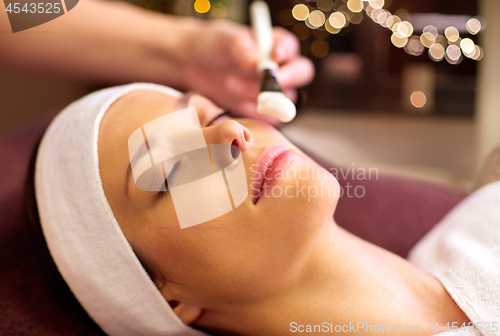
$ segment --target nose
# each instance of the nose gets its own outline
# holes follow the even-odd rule
[[[204,132],[205,139],[207,144],[228,144],[236,146],[243,152],[247,150],[251,146],[254,141],[252,136],[249,130],[238,122],[234,120],[227,120],[217,125],[210,127],[205,128],[203,132]]]

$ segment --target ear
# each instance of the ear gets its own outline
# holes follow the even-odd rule
[[[203,310],[203,309],[197,306],[192,305],[181,302],[179,302],[173,309],[174,312],[186,326],[192,323],[199,318]]]

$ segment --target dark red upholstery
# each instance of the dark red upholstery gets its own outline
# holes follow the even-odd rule
[[[0,139],[0,312],[0,335],[102,335],[101,331],[86,317],[79,312],[54,299],[42,280],[42,275],[36,264],[37,260],[29,245],[27,219],[22,200],[23,185],[26,178],[29,159],[36,142],[50,121],[51,115],[46,118],[22,128]],[[341,225],[356,235],[405,257],[410,248],[455,205],[466,195],[460,193],[425,183],[386,176],[380,176],[378,180],[362,181],[340,180],[341,185],[345,187],[348,182],[353,186],[363,185],[366,193],[362,198],[341,197],[334,219]]]

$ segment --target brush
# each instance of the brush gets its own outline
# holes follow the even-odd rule
[[[274,42],[273,37],[271,19],[268,4],[263,1],[253,1],[250,5],[250,17],[255,37],[257,41],[259,52],[259,57],[258,70],[262,72],[261,88],[257,103],[257,109],[259,113],[266,114],[276,118],[285,123],[293,120],[296,114],[296,108],[292,101],[284,95],[277,81],[277,72],[278,66],[271,58],[271,54]]]

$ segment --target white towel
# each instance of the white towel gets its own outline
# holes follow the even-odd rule
[[[179,92],[163,86],[139,83],[102,90],[91,94],[73,103],[57,116],[45,133],[38,152],[35,174],[35,189],[42,228],[51,254],[61,274],[76,297],[91,317],[107,334],[119,336],[148,335],[199,336],[205,334],[183,324],[156,287],[136,257],[121,230],[106,199],[99,172],[98,147],[99,126],[105,112],[114,101],[133,90],[150,89],[177,96]]]
[[[500,335],[500,181],[485,186],[469,196],[457,206],[413,248],[408,258],[411,262],[437,277],[451,296],[473,323],[480,324],[482,329],[480,333],[484,335]],[[485,328],[487,322],[489,327]]]

